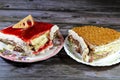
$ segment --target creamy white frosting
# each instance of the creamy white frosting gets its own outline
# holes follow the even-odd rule
[[[81,44],[79,44],[81,47],[82,53],[81,57],[82,55],[84,57],[85,55],[87,59],[87,54],[89,53],[89,49],[88,49],[87,45],[82,37],[80,37],[77,33],[72,30],[70,30],[68,31],[69,35],[73,35],[71,36]]]
[[[55,25],[51,28],[50,33],[50,39],[53,40],[54,33],[58,30],[59,30],[59,27],[56,25]]]

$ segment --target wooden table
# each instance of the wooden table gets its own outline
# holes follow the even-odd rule
[[[73,26],[90,25],[94,25],[103,26],[115,29],[119,31],[120,31],[120,0],[1,0],[0,3],[0,29],[4,29],[3,28],[11,25],[16,23],[23,18],[30,14],[36,19],[34,20],[52,23],[57,25],[61,28],[60,29],[65,38],[67,35],[67,30],[73,27]],[[0,80],[88,80],[86,79],[93,80],[108,80],[110,79],[119,80],[120,76],[120,64],[117,64],[113,66],[107,67],[93,67],[85,65],[78,63],[66,55],[66,54],[63,48],[57,55],[47,60],[41,62],[31,63],[30,64],[14,63],[9,61],[3,60],[5,59],[0,58]]]

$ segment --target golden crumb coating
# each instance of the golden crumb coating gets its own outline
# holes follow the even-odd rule
[[[74,27],[72,30],[76,32],[79,36],[84,37],[82,38],[86,40],[85,41],[89,42],[90,44],[98,46],[107,44],[119,38],[120,38],[120,32],[117,31],[109,28],[106,28],[94,26],[84,26],[80,27]]]

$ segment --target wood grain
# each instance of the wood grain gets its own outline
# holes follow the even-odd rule
[[[30,14],[34,17],[36,21],[39,21],[51,23],[58,25],[60,28],[60,30],[64,37],[66,37],[68,33],[67,34],[68,29],[70,29],[75,26],[90,25],[94,25],[112,28],[116,30],[120,31],[120,0],[8,0],[0,0],[0,29],[13,25],[25,17]],[[114,80],[119,80],[120,76],[119,71],[120,73],[120,64],[117,64],[113,66],[105,67],[93,67],[85,65],[78,63],[72,59],[65,53],[64,49],[62,49],[57,55],[51,58],[41,62],[32,63],[28,64],[22,63],[17,63],[6,60],[0,58],[0,80]]]
[[[6,0],[2,0],[1,2],[0,0],[0,9],[5,9],[9,10],[13,9],[18,10],[18,9],[27,10],[25,9],[30,10],[45,10],[60,11],[71,11],[69,12],[78,11],[89,11],[89,12],[93,11],[97,12],[95,11],[100,12],[114,12],[112,11],[116,12],[120,11],[120,4],[119,6],[120,1],[118,0],[73,0],[75,1],[71,0],[19,0],[21,1],[15,0],[9,0],[11,1]]]

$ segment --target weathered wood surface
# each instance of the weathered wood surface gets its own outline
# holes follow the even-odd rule
[[[67,30],[73,27],[73,26],[90,25],[96,25],[100,26],[109,27],[117,30],[120,31],[120,0],[1,0],[0,3],[0,29],[2,29],[5,27],[12,25],[20,20],[29,14],[32,14],[36,20],[56,24],[60,27],[60,30],[64,36],[65,38],[67,35]],[[107,80],[111,79],[118,80],[120,79],[120,64],[117,64],[113,66],[107,67],[93,67],[84,65],[80,63],[78,63],[67,56],[63,48],[57,55],[47,60],[40,62],[39,62],[28,64],[12,63],[14,62],[7,61],[1,58],[0,59],[0,80],[89,80]]]

